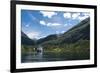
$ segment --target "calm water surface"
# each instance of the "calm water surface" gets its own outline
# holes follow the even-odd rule
[[[34,53],[30,52],[32,53],[23,54],[22,57],[22,61],[21,59],[22,63],[23,63],[27,62],[25,63],[30,62],[40,62],[53,61],[58,61],[71,60],[78,60],[79,58],[79,57],[75,57],[75,54],[74,56],[70,54],[66,53],[61,53],[47,52],[43,53],[45,52],[32,52]],[[80,58],[80,59],[81,59],[82,58]]]

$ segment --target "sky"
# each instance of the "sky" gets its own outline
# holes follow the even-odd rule
[[[86,12],[71,12],[65,11],[67,12],[61,11],[49,11],[33,10],[21,10],[21,31],[22,31],[31,39],[38,39],[43,38],[49,35],[54,34],[60,34],[65,32],[71,28],[76,25],[83,20],[89,17],[90,17],[90,13]]]

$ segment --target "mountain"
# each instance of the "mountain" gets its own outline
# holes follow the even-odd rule
[[[34,45],[35,44],[34,40],[32,40],[29,38],[28,37],[22,30],[21,32],[21,43],[24,45]]]
[[[69,44],[74,43],[81,40],[90,40],[90,18],[86,18],[86,19],[82,21],[78,24],[73,27],[64,33],[59,35],[59,37],[57,34],[53,34],[48,36],[44,38],[42,38],[38,40],[37,39],[37,44],[41,45],[40,44],[46,45],[47,44],[51,45],[52,44],[66,44],[64,43]],[[34,45],[36,43],[35,40],[33,40],[29,39],[27,35],[23,32],[21,32],[21,36],[22,40],[21,38],[22,44],[29,45]]]
[[[86,19],[82,21],[78,24],[73,27],[64,33],[59,35],[61,36],[57,37],[57,34],[50,35],[44,38],[38,40],[38,44],[58,44],[58,43],[62,44],[66,43],[67,44],[74,43],[80,40],[90,40],[90,18],[86,18]]]
[[[29,39],[27,35],[23,32],[21,32],[21,39],[22,47],[21,45],[22,49],[22,54],[29,53],[27,52],[33,51],[33,53],[35,53],[40,45],[41,47],[42,45],[43,51],[44,54],[46,53],[48,55],[42,55],[46,58],[49,56],[51,56],[48,58],[53,58],[57,57],[57,58],[59,61],[58,57],[60,58],[64,57],[64,61],[65,59],[68,60],[85,60],[90,59],[90,18],[88,18],[82,21],[78,24],[74,26],[70,29],[64,33],[62,34],[52,34],[47,36],[47,37],[36,40],[33,40]],[[34,50],[33,48],[34,48],[36,49]]]
[[[70,29],[66,32],[64,33],[60,39],[61,41],[62,39],[62,43],[66,42],[67,43],[74,43],[80,40],[90,40],[90,18],[88,18],[82,21],[78,24]]]
[[[21,37],[25,37],[28,38],[28,37],[22,30],[21,32]]]
[[[44,42],[47,42],[51,40],[56,40],[57,39],[57,35],[55,34],[51,34],[53,35],[50,35],[44,38],[39,39],[37,43],[40,44]]]

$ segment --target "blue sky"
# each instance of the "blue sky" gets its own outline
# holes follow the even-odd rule
[[[89,13],[85,12],[69,12],[65,11],[67,12],[57,11],[49,11],[33,10],[21,10],[21,28],[23,29],[21,29],[29,38],[34,39],[39,39],[47,36],[51,34],[58,34],[66,32],[66,31],[76,25],[81,21],[89,17],[90,15]]]

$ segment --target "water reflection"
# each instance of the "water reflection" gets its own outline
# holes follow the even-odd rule
[[[43,52],[36,52],[25,54],[22,55],[22,61],[23,63],[28,62],[39,62],[52,61],[57,61],[66,60],[67,58],[67,57],[66,53],[55,53],[49,52],[45,52],[41,51]]]
[[[21,58],[22,56],[21,61],[23,63],[36,62],[40,62],[53,61],[58,61],[71,60],[79,60],[88,59],[90,58],[86,55],[87,56],[81,56],[78,54],[72,54],[69,52],[45,52],[43,51],[43,47],[40,47],[40,46],[33,52],[29,52],[22,54]]]
[[[34,55],[34,59],[38,60],[42,60],[43,56],[43,52],[36,52]]]

